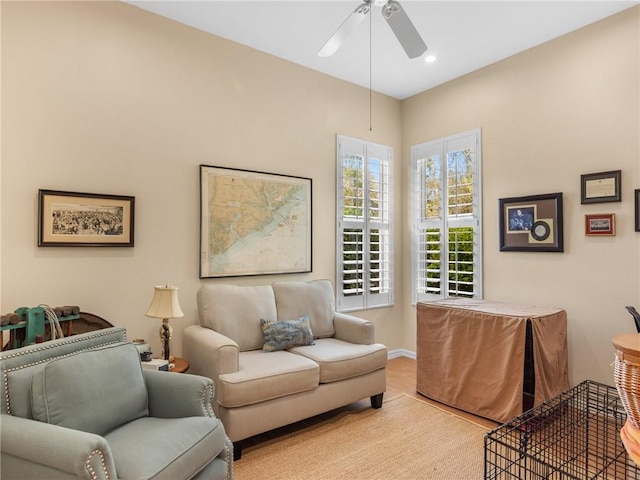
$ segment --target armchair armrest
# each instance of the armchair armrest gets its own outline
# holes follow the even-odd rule
[[[112,479],[117,478],[115,467],[110,449],[105,439],[98,435],[62,427],[29,419],[4,414],[0,416],[1,427],[0,438],[0,450],[4,453],[25,461],[20,463],[21,472],[8,472],[3,469],[2,474],[8,478],[30,478],[27,462],[48,466],[75,475],[81,479]]]
[[[369,345],[375,343],[375,325],[370,321],[361,319],[357,317],[335,311],[334,316],[335,338],[352,343]]]
[[[149,398],[149,413],[151,417],[166,418],[179,418],[195,416],[203,416],[214,417],[211,407],[214,393],[213,382],[208,378],[196,375],[172,373],[152,370],[143,370]]]
[[[201,375],[211,379],[216,383],[220,374],[233,373],[239,370],[239,345],[229,338],[213,330],[197,325],[192,325],[183,330],[183,346],[184,356],[189,359],[190,367],[189,372],[197,375]]]

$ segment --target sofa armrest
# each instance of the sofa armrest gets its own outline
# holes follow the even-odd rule
[[[352,343],[359,344],[365,344],[369,345],[375,343],[375,325],[370,321],[366,320],[350,315],[338,312],[334,312],[334,316],[335,338]]]
[[[179,418],[195,416],[214,416],[211,406],[214,394],[214,386],[212,380],[206,377],[188,374],[171,373],[155,370],[143,370],[148,393],[149,416],[160,418]]]
[[[183,330],[183,354],[189,361],[190,366],[189,373],[204,376],[213,380],[217,387],[218,378],[222,374],[238,372],[239,368],[239,345],[229,338],[213,330],[197,325],[192,325]]]
[[[35,467],[42,465],[75,475],[81,479],[113,479],[117,477],[111,451],[105,439],[98,435],[62,427],[29,419],[3,414],[0,417],[1,428],[0,437],[0,450],[4,453],[25,461],[20,463],[21,472],[2,471],[3,478],[30,478],[28,468],[29,463],[33,463]]]

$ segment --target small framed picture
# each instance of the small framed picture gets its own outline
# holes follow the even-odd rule
[[[135,197],[87,193],[70,192],[47,190],[39,190],[38,214],[39,218],[38,247],[50,246],[129,247],[134,247],[134,215]]]
[[[621,202],[621,170],[612,171],[588,174],[581,175],[581,204],[601,203],[612,202]]]
[[[611,236],[615,235],[615,214],[587,214],[585,217],[585,235],[592,236],[604,235],[605,236]]]
[[[634,211],[635,219],[635,230],[636,232],[640,232],[640,189],[636,189],[635,191],[634,189],[634,201],[635,207]]]

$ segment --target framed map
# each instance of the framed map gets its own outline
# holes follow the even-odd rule
[[[308,178],[280,175],[246,170],[200,165],[201,220],[200,241],[200,278],[258,275],[308,272],[312,271],[312,220],[311,216],[312,192],[312,180]]]

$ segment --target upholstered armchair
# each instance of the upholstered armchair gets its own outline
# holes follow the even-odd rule
[[[1,383],[1,465],[0,476],[3,480],[16,479],[168,479],[231,479],[233,449],[222,424],[213,414],[210,405],[213,395],[213,385],[209,379],[198,376],[147,370],[141,368],[138,351],[133,344],[126,342],[124,329],[116,327],[0,353]]]

